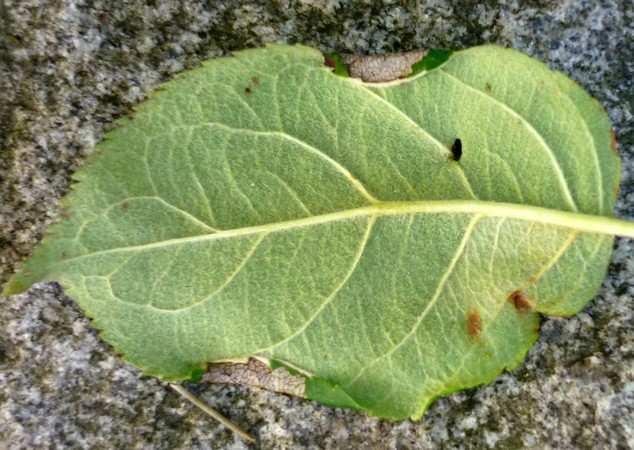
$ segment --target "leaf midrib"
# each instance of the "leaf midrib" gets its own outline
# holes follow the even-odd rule
[[[634,223],[610,217],[590,215],[551,209],[536,206],[474,200],[429,200],[425,201],[389,202],[380,202],[367,206],[308,217],[304,218],[225,230],[211,233],[187,237],[170,239],[144,244],[101,250],[60,261],[63,264],[99,255],[122,252],[147,250],[175,245],[210,241],[264,233],[271,233],[362,217],[419,214],[479,214],[485,217],[494,217],[515,219],[572,229],[582,232],[623,236],[634,238]]]

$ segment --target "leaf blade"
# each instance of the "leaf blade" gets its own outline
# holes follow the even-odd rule
[[[394,83],[370,85],[331,74],[318,52],[302,47],[273,46],[214,61],[171,82],[100,145],[103,152],[78,174],[79,184],[65,201],[73,216],[57,225],[3,292],[14,293],[36,281],[56,279],[75,297],[109,342],[147,373],[169,379],[189,379],[204,363],[254,355],[284,362],[307,374],[310,396],[329,404],[353,407],[387,418],[420,417],[427,405],[440,395],[491,380],[500,371],[517,365],[537,336],[538,313],[572,315],[596,292],[608,263],[612,234],[634,236],[633,225],[606,216],[614,198],[604,187],[618,184],[618,158],[609,153],[605,115],[576,87],[534,61],[507,50],[487,46],[455,53],[442,66]],[[452,160],[450,148],[456,137],[462,140],[465,152],[459,162]],[[589,275],[577,284],[579,266]],[[564,118],[554,126],[549,114]],[[504,56],[507,65],[493,64]],[[513,97],[512,85],[523,95]]]

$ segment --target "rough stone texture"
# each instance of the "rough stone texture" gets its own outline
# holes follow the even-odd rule
[[[113,118],[125,113],[161,81],[209,56],[273,41],[302,42],[324,50],[357,53],[395,52],[432,47],[459,48],[485,42],[511,46],[535,56],[576,79],[604,104],[613,120],[624,161],[623,180],[616,214],[634,219],[634,5],[631,0],[503,1],[382,1],[350,2],[342,0],[212,1],[207,2],[78,0],[0,0],[0,280],[5,280],[22,258],[28,255],[46,227],[58,214],[58,199],[69,189],[69,174],[82,164]],[[350,411],[336,410],[270,392],[215,385],[191,386],[198,395],[259,438],[261,448],[284,449],[524,448],[634,448],[634,242],[618,239],[609,273],[599,294],[582,313],[570,319],[545,319],[540,339],[522,366],[489,385],[437,401],[420,422],[388,423]],[[180,399],[164,385],[122,362],[97,336],[86,319],[54,283],[33,287],[28,293],[0,301],[0,448],[19,449],[77,448],[240,449],[247,446]]]

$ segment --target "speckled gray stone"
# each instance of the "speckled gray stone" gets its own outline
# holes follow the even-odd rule
[[[634,5],[631,0],[503,1],[377,1],[311,0],[178,2],[174,1],[5,0],[0,2],[0,278],[3,282],[40,239],[44,228],[59,215],[58,200],[69,188],[69,175],[80,166],[114,118],[127,112],[162,80],[211,56],[272,41],[305,43],[324,50],[351,53],[397,52],[432,47],[459,48],[486,42],[512,46],[543,60],[580,82],[606,107],[614,123],[624,164],[617,214],[634,220]],[[619,238],[603,288],[584,311],[571,319],[545,319],[539,341],[521,367],[486,386],[453,395],[435,403],[420,422],[388,423],[350,411],[331,409],[306,401],[264,391],[217,385],[190,386],[199,396],[259,438],[259,448],[276,449],[588,448],[634,448],[634,242]],[[161,384],[123,362],[96,334],[71,300],[54,283],[38,285],[25,294],[0,300],[0,449],[111,448],[130,449],[242,449],[248,447]]]

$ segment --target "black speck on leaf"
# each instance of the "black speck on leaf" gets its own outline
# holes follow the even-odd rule
[[[452,155],[452,159],[456,161],[459,161],[462,155],[462,143],[460,139],[456,138],[451,148]]]

